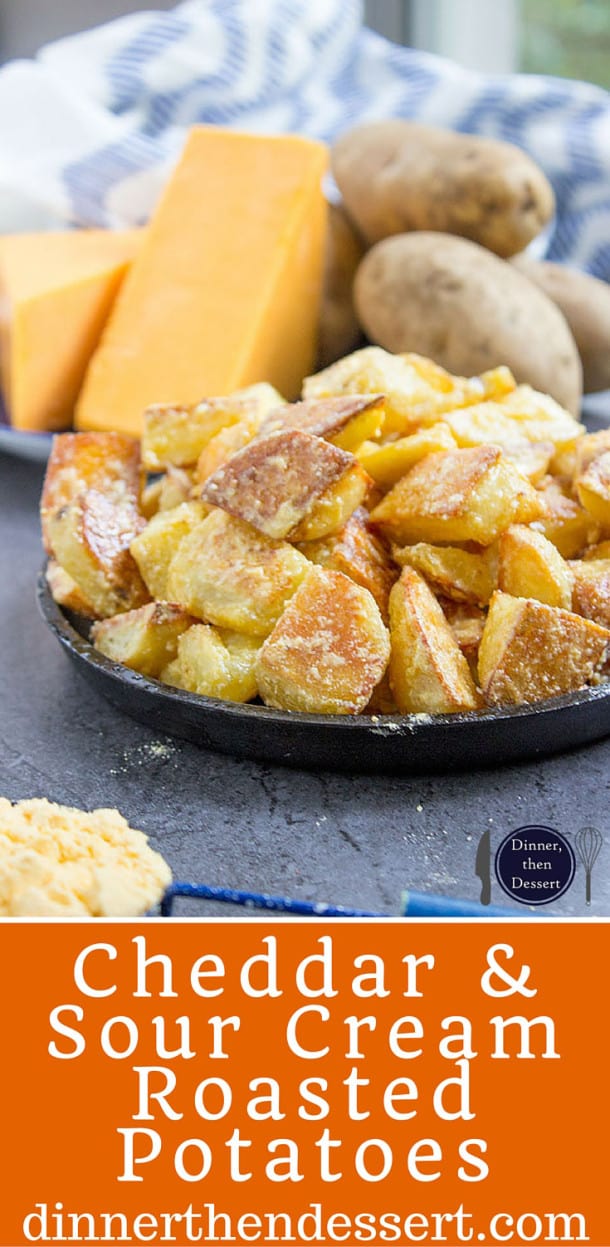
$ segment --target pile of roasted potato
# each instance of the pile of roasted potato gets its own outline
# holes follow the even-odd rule
[[[551,398],[515,381],[505,366],[472,378],[453,376],[425,358],[366,347],[306,380],[301,402],[288,404],[266,383],[189,407],[159,405],[147,411],[142,444],[119,433],[65,434],[55,439],[40,506],[50,589],[61,606],[92,618],[92,643],[112,660],[192,693],[239,702],[255,699],[284,710],[335,714],[450,713],[532,702],[605,680],[610,626],[610,430],[591,434]]]

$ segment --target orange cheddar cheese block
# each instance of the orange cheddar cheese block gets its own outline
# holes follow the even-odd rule
[[[194,403],[208,396],[223,395],[260,381],[270,382],[287,398],[297,397],[302,379],[313,367],[325,239],[326,209],[321,183],[327,164],[327,148],[319,142],[292,136],[261,136],[212,127],[192,128],[183,154],[147,230],[146,239],[115,304],[99,347],[92,359],[77,407],[76,422],[79,429],[140,433],[144,408],[153,403]]]
[[[3,397],[11,423],[17,428],[35,431],[63,429],[71,425],[75,404],[87,367],[129,265],[140,244],[143,231],[76,230],[56,233],[11,235],[0,238],[0,348]]]

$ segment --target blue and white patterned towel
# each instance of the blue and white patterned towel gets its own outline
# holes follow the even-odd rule
[[[545,239],[549,258],[575,263],[610,281],[610,94],[591,85],[537,76],[488,76],[471,73],[446,60],[394,45],[363,27],[359,0],[186,0],[170,12],[141,12],[47,46],[34,61],[16,61],[0,70],[0,231],[74,225],[128,226],[146,220],[190,123],[206,122],[262,132],[293,131],[328,140],[358,121],[393,116],[406,117],[511,140],[527,150],[551,178],[559,202],[556,223]]]

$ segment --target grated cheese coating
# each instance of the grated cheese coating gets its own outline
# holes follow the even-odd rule
[[[0,917],[136,916],[144,913],[157,903],[171,880],[171,871],[161,855],[150,848],[144,833],[131,827],[116,809],[99,809],[89,812],[54,804],[45,799],[24,800],[15,804],[0,797]]]

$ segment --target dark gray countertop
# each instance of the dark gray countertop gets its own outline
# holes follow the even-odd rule
[[[15,800],[36,795],[87,808],[116,805],[134,825],[143,828],[169,861],[176,877],[284,893],[396,913],[404,886],[476,899],[480,887],[472,871],[480,832],[491,827],[494,848],[504,834],[526,824],[541,823],[569,833],[584,825],[596,825],[607,838],[593,876],[593,906],[586,910],[582,867],[566,897],[546,908],[546,914],[610,915],[610,837],[608,813],[610,741],[532,764],[470,774],[412,778],[312,774],[234,760],[152,732],[114,711],[80,679],[39,617],[35,602],[35,580],[43,558],[36,515],[43,468],[0,453],[0,794]],[[500,903],[499,887],[494,885],[494,901]]]

